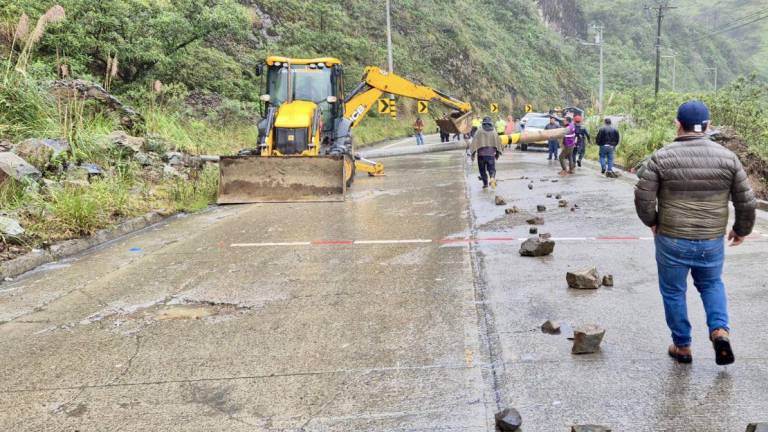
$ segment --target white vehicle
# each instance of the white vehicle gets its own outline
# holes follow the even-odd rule
[[[527,113],[521,120],[520,122],[523,127],[523,131],[529,131],[544,130],[547,124],[549,124],[550,114],[546,113]],[[523,151],[527,151],[529,145],[547,148],[547,141],[542,141],[540,142],[534,142],[520,145],[520,149]]]

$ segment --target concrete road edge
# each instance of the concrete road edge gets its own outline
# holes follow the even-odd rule
[[[140,216],[123,222],[113,227],[97,231],[94,235],[84,238],[70,240],[55,244],[47,250],[37,250],[0,264],[0,282],[7,278],[14,278],[35,269],[40,266],[73,256],[91,248],[136,232],[161,222],[167,218],[157,212],[150,212]]]

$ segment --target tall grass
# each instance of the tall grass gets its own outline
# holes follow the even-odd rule
[[[219,181],[219,170],[217,166],[206,166],[203,170],[196,174],[197,178],[190,182],[183,179],[175,179],[170,186],[170,199],[175,205],[175,210],[190,212],[202,210],[207,207],[215,201],[218,193]]]
[[[58,240],[92,234],[97,230],[107,227],[121,218],[135,215],[144,210],[141,204],[130,199],[130,184],[124,181],[118,176],[98,180],[89,185],[63,184],[48,190],[46,194],[36,194],[31,198],[34,205],[28,208],[27,221],[31,226],[30,231],[39,237],[48,240]]]
[[[146,120],[148,134],[158,137],[172,144],[175,150],[186,152],[192,154],[209,154],[228,155],[235,154],[239,149],[256,147],[258,137],[258,131],[256,125],[243,122],[228,124],[214,124],[205,120],[185,118],[180,114],[158,107],[148,109],[144,115]]]

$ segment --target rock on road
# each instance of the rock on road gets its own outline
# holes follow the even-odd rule
[[[553,182],[557,169],[540,153],[507,153],[500,162],[498,192],[481,191],[475,168],[458,152],[386,160],[387,177],[358,177],[345,203],[279,204],[224,207],[169,221],[0,286],[0,431],[213,431],[391,431],[493,431],[494,412],[513,406],[522,414],[524,431],[566,431],[574,424],[604,424],[616,430],[739,431],[768,414],[768,335],[763,331],[768,308],[766,260],[768,224],[761,214],[756,235],[739,248],[729,249],[725,273],[732,316],[737,363],[727,369],[715,366],[695,288],[688,297],[695,331],[693,366],[679,366],[666,357],[667,336],[648,231],[634,217],[631,182],[602,178],[585,166],[577,176]],[[517,252],[534,215],[545,219],[538,232],[551,233],[557,244],[551,257],[523,258]],[[565,272],[590,265],[615,276],[615,287],[594,290],[568,290]],[[607,329],[599,354],[571,355],[571,329],[591,322]],[[543,334],[539,328],[548,318],[562,323],[562,335]],[[497,193],[522,212],[508,215],[493,200]],[[562,209],[547,194],[562,194],[570,206]],[[539,203],[549,210],[537,214]]]

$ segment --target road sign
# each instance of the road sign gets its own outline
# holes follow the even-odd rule
[[[493,113],[498,113],[499,109],[499,108],[497,103],[491,103],[490,106],[490,111]]]
[[[528,113],[533,112],[533,108],[531,104],[526,104],[524,108],[525,108],[525,112]]]
[[[379,99],[378,102],[378,112],[382,114],[386,114],[390,113],[390,100],[388,99]]]
[[[418,101],[417,106],[417,112],[421,114],[428,113],[429,103],[426,101]]]
[[[393,120],[397,118],[397,110],[396,101],[394,97],[390,97],[389,102],[389,112],[390,116]]]

